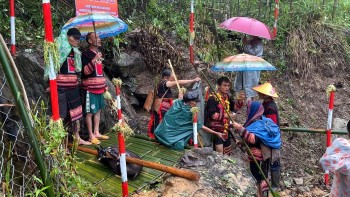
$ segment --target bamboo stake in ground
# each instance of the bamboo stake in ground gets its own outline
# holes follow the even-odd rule
[[[123,197],[127,197],[128,195],[128,183],[127,176],[126,161],[125,156],[126,158],[125,149],[125,142],[124,135],[120,127],[118,127],[117,131],[118,141],[119,147],[118,145],[119,151],[119,157],[121,174],[122,182],[122,195]],[[121,99],[120,97],[122,81],[119,79],[113,79],[112,81],[116,88],[117,101],[118,109],[118,123],[121,127],[122,126],[123,122],[122,117],[121,103]]]
[[[149,168],[154,169],[171,174],[177,176],[191,180],[199,181],[200,175],[196,172],[195,172],[188,170],[180,169],[173,167],[164,165],[159,163],[148,161],[126,156],[126,162],[129,163],[138,165]],[[79,146],[78,145],[77,150],[94,155],[98,156],[98,151],[92,149]],[[72,144],[69,144],[69,147],[72,147]],[[109,155],[106,155],[111,158],[113,158]]]
[[[192,107],[191,110],[192,114],[193,126],[193,137],[194,147],[197,148],[198,148],[198,133],[197,129],[198,123],[197,125],[198,120],[198,116],[199,108],[197,107]]]
[[[331,146],[332,132],[332,121],[334,105],[334,94],[336,90],[336,89],[334,85],[331,85],[327,87],[327,95],[329,98],[329,107],[328,112],[327,127],[326,134],[327,138],[326,143],[326,147],[327,147]],[[329,185],[329,172],[327,169],[325,172],[325,177],[324,175],[325,180],[325,184],[328,185]]]
[[[48,55],[47,62],[45,62],[46,66],[50,68],[49,77],[50,90],[52,113],[52,119],[56,122],[60,119],[59,112],[58,94],[57,85],[56,75],[54,67],[53,55],[54,51],[52,51],[53,47],[48,47]],[[53,33],[52,20],[51,9],[50,0],[42,0],[43,14],[44,21],[45,39],[45,45],[47,45],[54,46],[54,40]]]

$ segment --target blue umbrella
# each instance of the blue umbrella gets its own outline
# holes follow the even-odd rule
[[[233,55],[235,56],[230,56],[226,58],[222,61],[218,63],[211,67],[211,70],[217,72],[225,72],[246,71],[260,71],[267,70],[271,71],[276,70],[276,68],[268,62],[260,57],[255,56],[242,53],[244,54]]]
[[[127,31],[128,29],[128,25],[120,19],[114,16],[107,13],[99,12],[92,12],[90,13],[86,13],[70,19],[63,27],[62,30],[67,30],[71,28],[75,27],[79,29],[83,37],[84,37],[90,32],[96,32],[99,36],[101,38],[111,37]]]
[[[245,72],[246,71],[261,71],[265,70],[270,71],[277,70],[275,67],[265,60],[260,57],[242,53],[244,54],[233,55],[235,56],[230,56],[226,58],[222,61],[218,63],[211,67],[211,70],[217,72],[234,72],[241,71]],[[242,90],[244,90],[244,74],[242,77]]]

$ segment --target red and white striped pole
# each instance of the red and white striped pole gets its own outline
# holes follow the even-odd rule
[[[116,96],[117,108],[118,118],[118,122],[121,123],[122,121],[122,114],[121,103],[120,92],[121,94],[120,86],[118,85],[116,85]]]
[[[122,180],[122,195],[123,197],[127,197],[128,195],[128,185],[127,174],[126,161],[125,146],[125,142],[124,137],[122,133],[123,132],[118,132],[118,141],[119,145],[120,161],[121,178]]]
[[[127,197],[128,195],[128,187],[127,172],[126,163],[125,144],[125,140],[122,132],[120,130],[118,133],[118,138],[120,162],[120,166],[122,183],[122,197]],[[122,125],[122,119],[121,100],[120,96],[121,90],[121,82],[117,82],[115,83],[116,87],[116,95],[118,115],[118,124]]]
[[[277,34],[277,23],[279,11],[279,0],[275,0],[275,4],[274,17],[275,21],[274,19],[273,34],[274,38],[276,38]]]
[[[198,123],[197,125],[198,121],[198,112],[194,112],[193,117],[193,137],[194,147],[197,148],[198,148],[198,134],[197,127]]]
[[[51,102],[52,110],[52,118],[54,121],[58,121],[60,117],[59,114],[58,95],[56,78],[56,74],[54,70],[54,64],[52,55],[52,51],[49,51],[49,64],[50,68],[49,77]],[[44,22],[45,34],[45,38],[46,42],[54,44],[53,30],[52,27],[52,22],[51,9],[50,0],[44,0],[42,1],[43,13]]]
[[[11,46],[10,50],[12,55],[16,55],[16,51],[15,38],[15,4],[14,0],[10,0],[10,18],[11,34]]]
[[[326,141],[326,145],[327,147],[331,146],[332,134],[332,120],[334,105],[335,90],[336,90],[334,86],[332,85],[327,88],[327,92],[329,95],[329,103],[328,116],[327,120]],[[328,185],[329,185],[329,172],[327,169],[325,172],[325,184]]]
[[[190,10],[191,8],[190,19],[190,44],[189,48],[190,54],[190,63],[193,64],[194,64],[194,55],[193,46],[195,34],[194,31],[194,0],[191,0],[191,6]]]

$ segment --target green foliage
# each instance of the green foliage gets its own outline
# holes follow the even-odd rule
[[[11,153],[12,155],[11,151],[8,151],[7,161],[6,164],[6,168],[4,168],[4,171],[6,171],[2,174],[5,174],[5,189],[8,196],[11,196],[10,187],[11,171],[11,163],[9,161],[12,156]],[[12,145],[10,142],[9,149],[7,150],[13,150],[11,149]]]
[[[15,13],[16,41],[17,45],[31,47],[35,44],[41,43],[44,38],[44,27],[42,7],[42,1],[16,0],[15,3]],[[61,28],[69,18],[74,17],[74,5],[72,4],[63,3],[60,1],[51,1],[52,20],[54,35],[58,35]],[[9,1],[5,0],[0,0],[0,10],[3,10],[0,14],[0,23],[2,26],[0,32],[4,37],[6,39],[10,39],[10,29],[9,6]]]
[[[57,196],[91,196],[95,195],[93,192],[93,186],[77,174],[76,157],[74,154],[75,150],[72,150],[72,154],[68,154],[66,144],[64,143],[67,136],[66,132],[63,126],[62,122],[51,122],[48,124],[45,104],[41,101],[40,109],[33,110],[38,114],[32,116],[35,122],[35,129],[36,135],[40,142],[40,147],[46,158],[48,170],[53,180],[53,187]],[[25,195],[32,196],[45,196],[45,190],[48,188],[43,186],[42,180],[34,176],[33,175],[30,181],[33,186],[33,190]]]
[[[237,48],[241,48],[241,40],[238,38],[244,35],[217,28],[218,34],[216,35],[215,30],[214,19],[218,20],[218,24],[228,18],[236,16],[245,16],[255,18],[265,23],[272,28],[274,21],[274,10],[275,6],[274,1],[265,1],[225,0],[221,1],[199,0],[195,0],[195,30],[196,34],[195,41],[195,51],[197,56],[203,61],[212,63],[220,60],[219,58],[238,53]],[[291,1],[280,1],[279,7],[278,30],[277,38],[273,42],[274,52],[271,58],[268,54],[264,57],[271,61],[278,67],[281,74],[285,72],[288,67],[288,63],[285,59],[288,46],[286,46],[286,39],[292,29],[306,27],[311,23],[321,23],[330,24],[344,28],[350,28],[350,1],[342,1],[338,0],[334,10],[334,1],[325,1],[325,5],[322,5],[323,0],[295,0]],[[190,1],[178,0],[180,1],[174,1],[149,0],[143,2],[142,8],[146,8],[146,11],[133,6],[132,9],[139,9],[138,11],[133,10],[132,13],[140,13],[133,15],[124,13],[125,16],[132,16],[134,21],[138,21],[141,26],[146,23],[152,25],[158,29],[176,33],[181,42],[188,42],[189,38],[189,25]],[[125,7],[133,2],[128,0],[120,4]],[[236,36],[237,38],[233,40],[229,38],[229,34]],[[350,43],[350,36],[347,41]],[[214,40],[218,38],[218,43]],[[331,17],[334,11],[334,17]]]

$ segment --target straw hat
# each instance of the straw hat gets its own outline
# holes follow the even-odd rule
[[[252,89],[262,94],[276,98],[278,98],[277,92],[276,92],[274,87],[270,84],[272,83],[266,82],[268,83],[265,83],[261,85],[254,87]]]

